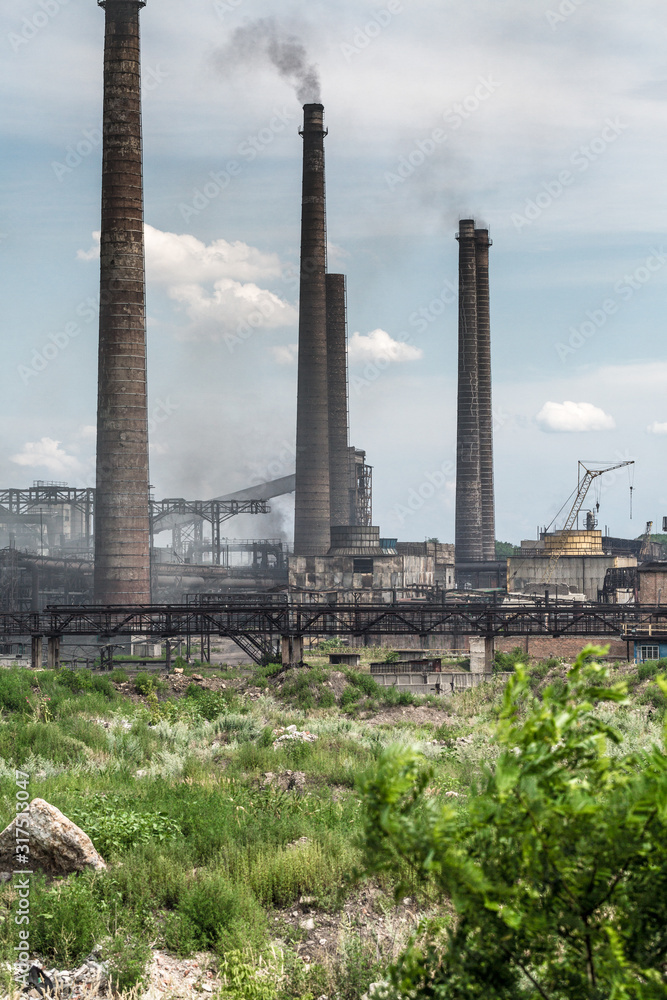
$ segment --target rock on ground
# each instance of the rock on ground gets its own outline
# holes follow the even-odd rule
[[[0,872],[11,872],[24,867],[30,870],[38,869],[51,876],[66,875],[89,868],[96,870],[106,869],[106,864],[94,847],[89,837],[60,811],[42,799],[36,798],[29,805],[29,823],[25,824],[21,819],[22,813],[0,834]],[[17,854],[17,843],[25,840],[27,835],[29,852]],[[27,856],[29,863],[23,866],[17,862],[17,856]]]

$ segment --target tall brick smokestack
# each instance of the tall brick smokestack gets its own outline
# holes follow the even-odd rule
[[[330,511],[330,526],[350,525],[350,474],[348,390],[347,362],[346,279],[344,274],[326,274],[328,405],[329,445]]]
[[[304,107],[304,124],[302,133],[304,142],[301,247],[296,449],[295,523],[294,551],[296,555],[308,556],[325,554],[330,546],[329,445],[328,412],[326,293],[326,222],[325,199],[323,105],[307,103]]]
[[[487,230],[478,228],[475,232],[476,258],[477,336],[479,403],[479,423],[482,535],[482,557],[484,561],[495,561],[495,532],[492,393],[489,270],[489,248],[492,244]]]
[[[457,455],[455,533],[456,562],[478,562],[483,560],[482,539],[482,507],[480,465],[478,342],[477,327],[477,292],[475,227],[473,220],[460,220],[458,237],[459,245],[459,337],[457,423]]]
[[[97,481],[95,511],[95,601],[104,604],[150,603],[150,549],[144,256],[139,12],[146,0],[97,0],[105,10],[102,207],[97,450]]]

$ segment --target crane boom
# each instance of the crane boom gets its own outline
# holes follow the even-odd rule
[[[550,583],[556,566],[566,547],[577,517],[580,512],[590,486],[594,479],[608,472],[634,464],[634,460],[627,460],[600,470],[590,470],[582,462],[578,463],[585,471],[584,477],[580,479],[576,496],[559,538],[559,544],[552,552],[546,574],[543,582],[546,584]]]

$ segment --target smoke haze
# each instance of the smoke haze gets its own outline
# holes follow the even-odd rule
[[[235,30],[229,42],[215,56],[216,67],[224,74],[241,66],[257,65],[268,60],[277,70],[280,76],[294,87],[299,103],[320,103],[320,81],[317,67],[309,61],[305,46],[297,36],[285,33],[277,24],[274,18],[264,18],[241,26]]]

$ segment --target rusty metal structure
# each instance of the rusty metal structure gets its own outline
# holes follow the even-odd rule
[[[97,0],[105,12],[102,201],[100,260],[100,298],[95,553],[95,601],[104,605],[150,602],[150,532],[145,308],[145,263],[144,242],[139,12],[146,0]]]
[[[324,160],[324,110],[322,104],[305,104],[304,109],[302,207],[298,363],[294,550],[297,555],[309,556],[324,554],[329,549],[331,516],[330,496],[327,361],[326,252],[326,216]]]
[[[459,344],[458,367],[456,517],[456,564],[478,564],[495,560],[495,532],[490,328],[489,251],[491,243],[487,229],[475,229],[474,220],[460,220],[458,238],[459,245]]]
[[[326,274],[326,301],[328,412],[330,502],[330,526],[350,525],[350,474],[348,388],[347,357],[347,324],[346,279],[344,274]]]
[[[276,656],[279,639],[301,640],[305,637],[422,636],[480,636],[489,639],[525,636],[614,636],[629,642],[646,636],[667,640],[667,609],[666,605],[584,604],[577,602],[528,600],[522,604],[459,600],[432,602],[416,600],[365,603],[331,602],[325,593],[317,603],[307,594],[299,604],[296,595],[240,594],[189,605],[50,607],[39,613],[0,613],[0,641],[33,637],[33,663],[41,648],[41,637],[49,637],[49,666],[58,666],[61,638],[68,636],[103,636],[111,644],[120,638],[138,635],[165,640],[216,635],[233,639],[258,662]]]

